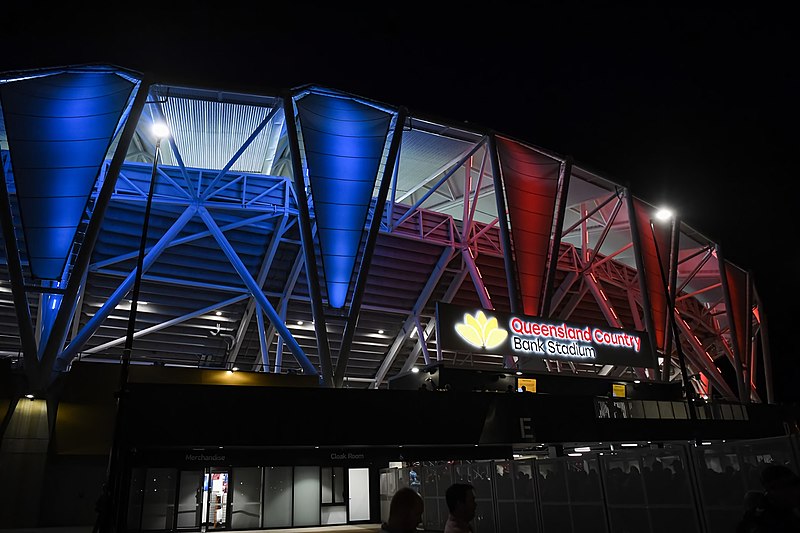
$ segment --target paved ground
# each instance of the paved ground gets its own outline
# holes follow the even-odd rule
[[[290,529],[250,530],[237,530],[236,533],[263,533],[267,531],[270,533],[377,533],[381,526],[377,524],[367,524],[365,525],[350,525],[319,527],[306,527]],[[47,528],[0,529],[0,533],[92,533],[92,527],[69,527]]]

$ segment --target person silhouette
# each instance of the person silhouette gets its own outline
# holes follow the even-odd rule
[[[424,511],[424,503],[422,498],[415,490],[410,487],[402,487],[395,492],[390,502],[389,514],[387,521],[383,523],[379,533],[412,533],[416,531],[417,527],[421,522],[422,515]]]
[[[444,533],[472,533],[473,529],[470,523],[474,517],[477,508],[474,486],[468,483],[454,483],[448,487],[445,493],[445,498],[449,511],[448,519],[445,525]]]
[[[785,465],[771,464],[763,469],[759,477],[764,491],[760,494],[749,494],[746,503],[747,507],[741,520],[736,529],[736,533],[771,533],[800,532],[800,477]]]

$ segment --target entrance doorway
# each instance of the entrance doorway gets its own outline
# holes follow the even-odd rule
[[[348,482],[349,499],[348,501],[349,521],[354,522],[365,521],[370,519],[369,480],[369,468],[349,468],[348,473],[349,484]]]
[[[230,474],[229,470],[225,468],[212,467],[205,470],[204,477],[202,503],[202,521],[203,527],[206,531],[226,529],[230,528],[229,497],[229,480]]]

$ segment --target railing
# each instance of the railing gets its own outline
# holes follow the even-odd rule
[[[433,464],[413,464],[399,468],[382,469],[380,473],[381,518],[385,521],[391,496],[399,487],[410,486],[419,492],[425,501],[424,527],[426,531],[442,531],[447,515],[444,499],[445,490],[452,482],[467,482],[475,487],[478,508],[473,523],[476,533],[604,533],[622,531],[645,533],[675,531],[699,533],[731,533],[745,512],[745,493],[762,490],[759,481],[760,470],[768,464],[781,464],[798,471],[798,446],[797,435],[776,438],[730,442],[712,445],[666,444],[659,448],[640,448],[600,453],[586,453],[577,457],[557,457]]]
[[[685,401],[640,400],[621,398],[595,398],[595,413],[597,418],[610,419],[689,419],[689,406]],[[720,403],[702,403],[694,405],[698,420],[734,420],[745,421],[749,419],[746,407],[740,404]]]

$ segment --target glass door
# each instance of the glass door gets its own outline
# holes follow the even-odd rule
[[[201,524],[203,505],[203,498],[204,474],[203,470],[184,470],[180,472],[179,479],[176,525],[176,529],[189,529],[196,530],[200,528]]]
[[[202,521],[206,531],[214,530],[227,529],[230,527],[229,518],[229,479],[230,473],[227,468],[220,468],[212,467],[205,470],[203,489],[203,512]]]

